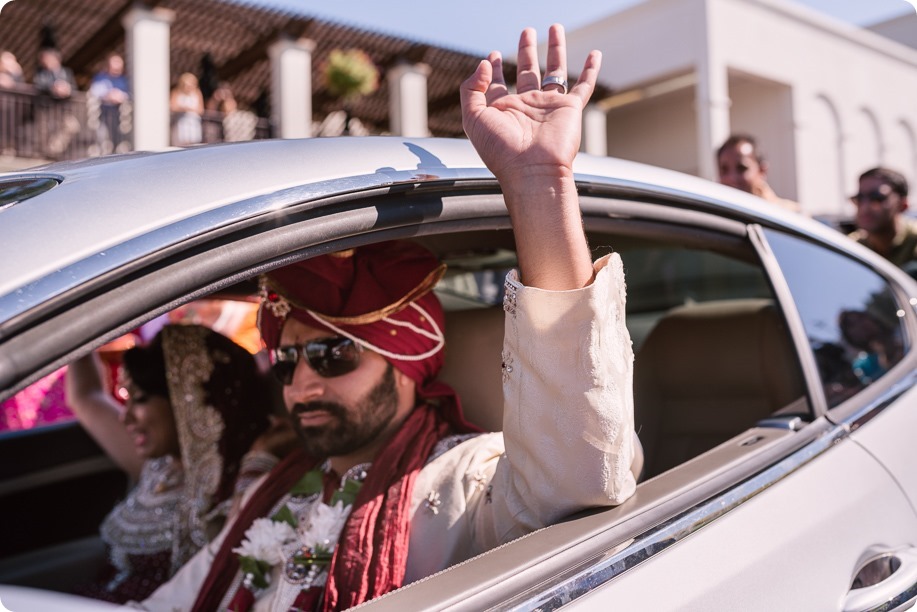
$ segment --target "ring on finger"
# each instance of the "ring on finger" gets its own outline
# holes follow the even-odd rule
[[[568,84],[567,80],[557,76],[545,76],[541,84],[541,90],[545,91],[547,87],[554,85],[560,88],[559,93],[566,94],[568,90]]]

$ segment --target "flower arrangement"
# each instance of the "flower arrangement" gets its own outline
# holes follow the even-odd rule
[[[325,84],[330,93],[347,101],[358,97],[372,94],[379,89],[379,71],[367,53],[357,49],[346,50],[336,49],[331,51],[323,69]]]
[[[287,505],[283,505],[272,517],[255,520],[247,531],[241,545],[233,550],[239,557],[240,566],[243,573],[243,586],[254,594],[268,586],[272,569],[276,566],[285,563],[288,574],[309,577],[309,582],[316,578],[319,571],[331,563],[335,548],[361,485],[359,481],[345,480],[342,487],[333,494],[329,504],[319,501],[313,506],[307,523],[300,525],[296,517]],[[289,492],[295,496],[311,496],[320,494],[322,487],[322,472],[318,468],[305,474]],[[291,546],[296,550],[290,555]]]
[[[254,521],[251,527],[246,531],[244,540],[238,548],[232,550],[240,556],[240,565],[245,576],[246,586],[251,589],[262,589],[268,587],[268,577],[272,567],[284,562],[283,546],[296,540],[297,536],[293,526],[284,520],[276,520],[272,518],[262,518]]]

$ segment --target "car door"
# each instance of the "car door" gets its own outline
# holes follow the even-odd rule
[[[800,601],[800,609],[839,608],[857,570],[878,544],[889,550],[917,540],[914,513],[881,466],[849,438],[847,430],[824,417],[824,400],[811,354],[798,363],[794,353],[789,371],[804,372],[807,385],[798,399],[737,424],[728,436],[700,454],[687,451],[685,460],[639,485],[636,496],[619,507],[589,513],[539,531],[370,604],[368,609],[553,609],[565,604],[643,609],[698,607],[787,609]],[[261,233],[248,228],[237,237],[216,236],[184,257],[154,262],[146,276],[128,279],[101,297],[90,296],[61,318],[63,322],[92,320],[100,330],[79,330],[82,335],[114,334],[162,312],[167,301],[185,301],[192,292],[212,291],[252,275],[252,269],[291,255],[301,256],[382,238],[411,237],[435,243],[445,252],[450,236],[475,229],[475,248],[512,247],[507,218],[499,194],[477,185],[475,192],[457,194],[436,189],[372,194],[359,204],[335,202],[326,211],[308,208],[265,221]],[[764,299],[788,309],[789,291],[779,283],[779,271],[764,269],[770,255],[759,256],[749,236],[754,233],[743,222],[673,206],[591,197],[582,198],[591,243],[625,251],[631,238],[636,254],[647,240],[686,247],[659,258],[632,259],[628,267],[652,263],[673,302],[645,300],[632,322],[656,326],[659,318],[701,301],[752,304]],[[808,348],[798,314],[776,322],[790,325],[799,345]],[[108,303],[117,306],[116,318],[103,320],[95,313]],[[689,349],[682,360],[701,363],[711,372],[721,367],[699,359]],[[686,252],[696,252],[700,266],[682,266]],[[677,274],[682,268],[704,272],[695,277]],[[782,581],[793,588],[787,592],[769,587]],[[851,524],[859,525],[854,538],[843,531]],[[631,332],[645,346],[650,336]],[[645,296],[657,294],[650,283]],[[455,247],[473,245],[458,239]],[[819,586],[803,593],[811,581]]]
[[[917,540],[917,514],[886,467],[851,434],[848,425],[829,419],[828,406],[842,402],[864,404],[879,385],[889,385],[914,363],[908,352],[883,380],[870,384],[833,377],[814,353],[825,321],[837,326],[838,313],[864,303],[883,288],[881,275],[853,260],[854,270],[839,267],[850,291],[834,297],[824,286],[835,283],[820,253],[836,254],[829,245],[807,241],[812,253],[774,256],[782,244],[772,245],[759,227],[664,211],[638,204],[614,203],[615,214],[629,221],[587,219],[591,244],[610,244],[624,259],[628,285],[628,320],[635,346],[637,369],[661,323],[688,310],[724,312],[737,303],[771,299],[778,302],[799,363],[791,364],[805,380],[806,395],[735,432],[731,438],[640,483],[635,496],[622,506],[554,525],[370,604],[369,609],[395,610],[409,602],[418,609],[480,610],[623,609],[672,610],[839,610],[891,609],[911,597],[917,574],[912,547]],[[712,380],[723,379],[713,368],[728,367],[729,360],[747,363],[743,336],[736,335],[724,363],[712,361],[689,343],[667,349],[674,361],[700,361]],[[749,407],[736,400],[729,405],[737,412],[750,414]],[[674,296],[675,303],[652,304],[663,296]],[[641,397],[636,393],[637,421],[641,420]],[[805,288],[818,300],[798,299]],[[781,264],[801,273],[785,277]],[[754,244],[758,257],[750,257],[744,248]],[[651,228],[664,215],[670,223]],[[764,291],[755,273],[766,276]],[[645,447],[648,431],[639,432]]]
[[[104,546],[98,536],[99,525],[114,505],[127,492],[128,478],[71,417],[64,417],[58,422],[0,433],[0,512],[2,519],[0,543],[0,583],[11,583],[44,588],[89,583],[105,558]]]
[[[886,448],[884,455],[900,461],[903,444],[888,444],[903,437],[891,428],[915,417],[903,404],[889,407],[889,416],[878,418],[850,436],[848,424],[821,415],[808,428],[820,430],[809,443],[768,469],[698,507],[657,527],[657,534],[646,533],[631,546],[635,564],[608,583],[575,600],[571,608],[600,609],[637,603],[645,609],[670,610],[852,610],[888,606],[912,599],[917,576],[913,545],[917,540],[917,516],[900,486],[869,448]],[[810,381],[819,386],[811,392],[814,407],[823,401],[831,408],[845,402],[859,407],[861,421],[867,406],[875,406],[873,385],[896,388],[910,382],[913,360],[904,358],[907,329],[899,324],[901,310],[895,301],[896,292],[881,275],[863,264],[819,244],[775,230],[763,232],[752,226],[749,234],[759,245],[798,342],[802,367],[819,371]],[[847,366],[852,376],[842,377],[823,355],[828,344],[845,342],[842,312],[867,311],[894,326],[895,346],[903,349],[889,358],[888,372],[871,380],[858,360],[860,355],[846,346]],[[884,571],[870,572],[881,558],[892,559]],[[913,395],[896,398],[901,404],[913,399]]]
[[[856,365],[861,352],[847,349],[847,377],[827,362],[828,348],[842,344],[846,335],[841,329],[842,313],[861,308],[896,325],[904,313],[894,301],[895,291],[883,277],[860,262],[806,240],[775,231],[767,231],[768,244],[783,267],[786,286],[799,313],[808,343],[824,356],[818,362],[819,380],[829,408],[846,404],[846,413],[858,415],[856,420],[825,425],[824,434],[774,468],[787,471],[760,493],[645,563],[639,565],[577,603],[585,609],[596,609],[614,602],[644,600],[648,609],[708,610],[715,609],[771,610],[778,609],[820,610],[891,609],[912,599],[917,570],[914,562],[915,520],[911,502],[879,459],[903,471],[904,449],[910,447],[906,432],[913,431],[913,391],[901,395],[902,386],[910,386],[913,361],[900,354],[887,372],[873,380]],[[870,560],[891,559],[886,573],[869,577]],[[905,327],[896,327],[897,338],[904,337]],[[884,415],[871,414],[884,405]],[[766,472],[757,479],[767,483]]]
[[[677,541],[574,602],[571,609],[606,610],[622,605],[655,610],[847,610],[844,600],[857,594],[850,588],[859,569],[881,551],[906,550],[917,537],[917,525],[911,508],[890,476],[868,453],[852,441],[827,432],[823,437],[781,464],[774,473],[766,473],[734,492],[736,506],[730,508],[731,495],[715,498],[691,514],[676,519],[668,528]],[[820,455],[800,466],[815,452]]]

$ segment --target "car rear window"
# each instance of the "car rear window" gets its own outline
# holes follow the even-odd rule
[[[842,254],[781,232],[766,230],[767,239],[780,264],[800,315],[817,363],[828,406],[834,407],[875,382],[902,359],[908,348],[904,340],[903,318],[905,313],[888,281],[868,266]]]

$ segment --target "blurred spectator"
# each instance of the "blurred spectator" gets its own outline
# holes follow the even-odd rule
[[[179,78],[176,86],[172,91],[170,98],[170,108],[172,115],[172,145],[181,146],[200,143],[202,138],[201,116],[204,110],[204,100],[199,86],[197,77],[190,73],[183,73]]]
[[[717,151],[717,161],[720,183],[760,197],[793,212],[800,212],[800,206],[796,202],[780,198],[767,183],[767,162],[758,149],[754,138],[745,134],[736,134],[729,137]]]
[[[99,125],[97,131],[97,141],[101,154],[105,154],[120,150],[123,139],[123,133],[121,127],[122,105],[129,100],[129,84],[124,72],[124,60],[119,54],[111,54],[107,60],[106,67],[94,76],[89,89],[89,95],[99,103]]]
[[[58,100],[69,99],[76,86],[72,71],[62,65],[60,52],[56,49],[47,48],[41,50],[39,56],[39,67],[34,79],[34,85],[39,92]]]
[[[0,51],[0,89],[15,89],[25,84],[22,69],[15,56],[12,52],[6,51]]]
[[[214,92],[208,103],[208,108],[223,114],[222,124],[223,130],[223,140],[229,142],[253,140],[258,119],[252,112],[238,108],[238,104],[228,83],[222,82]]]
[[[898,321],[887,321],[870,310],[843,310],[839,316],[839,325],[843,338],[854,355],[851,364],[855,375],[865,386],[877,380],[902,358],[901,344],[895,332],[898,326]]]
[[[21,96],[5,95],[0,95],[0,155],[14,155],[22,136],[21,126],[25,124],[28,108]],[[22,69],[14,54],[5,50],[0,52],[0,90],[16,90],[25,85]]]
[[[905,269],[913,276],[917,270],[917,224],[901,215],[908,209],[908,182],[901,173],[883,167],[878,167],[865,171],[859,178],[859,191],[850,199],[856,207],[855,223],[858,229],[849,235],[850,237],[881,255],[896,265]]]
[[[60,51],[52,48],[43,48],[39,55],[39,66],[34,79],[34,86],[40,95],[36,101],[36,114],[35,119],[40,141],[44,147],[44,155],[53,159],[58,158],[68,147],[72,138],[81,128],[70,107],[70,98],[76,87],[72,71],[62,65]]]

